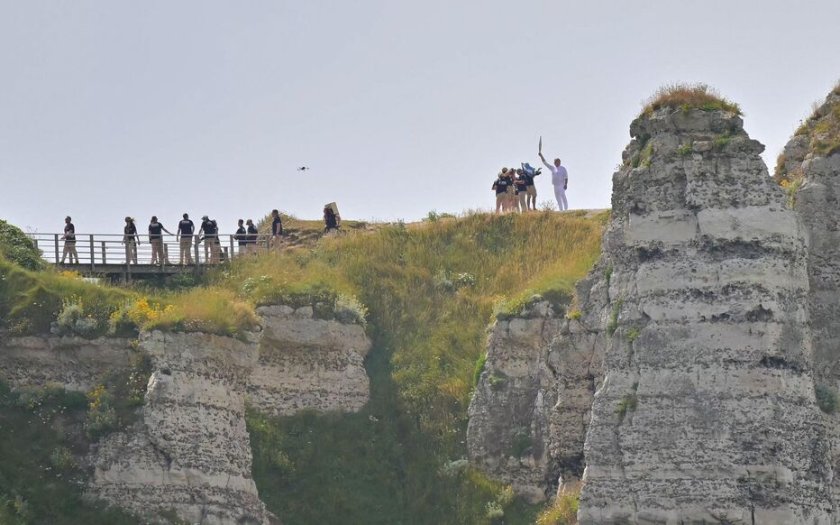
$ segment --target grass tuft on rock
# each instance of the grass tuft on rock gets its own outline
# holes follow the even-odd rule
[[[644,104],[642,115],[650,116],[656,111],[663,108],[686,111],[697,109],[704,111],[725,111],[739,115],[743,115],[739,105],[722,97],[716,90],[703,83],[676,83],[660,87]]]

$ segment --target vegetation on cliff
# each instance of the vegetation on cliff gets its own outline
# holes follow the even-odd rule
[[[277,419],[250,413],[249,418],[258,487],[268,507],[288,523],[346,522],[383,523],[533,523],[535,510],[506,496],[506,490],[466,466],[464,445],[467,407],[473,385],[474,370],[485,351],[487,324],[498,314],[521,307],[534,293],[569,297],[573,284],[589,270],[599,254],[601,231],[607,213],[592,216],[579,212],[564,214],[539,213],[523,216],[472,215],[458,219],[443,219],[414,225],[392,224],[373,233],[322,240],[313,250],[300,250],[235,263],[225,275],[218,275],[216,285],[247,291],[246,296],[258,303],[319,294],[326,288],[359,298],[368,311],[368,331],[375,343],[366,365],[371,379],[372,401],[358,414],[319,416],[311,413]]]
[[[657,110],[664,108],[678,109],[685,111],[692,109],[699,109],[705,111],[712,111],[721,110],[741,115],[742,113],[739,105],[722,97],[717,91],[705,84],[695,84],[677,83],[663,86],[658,89],[650,99],[645,102],[642,114],[648,116]]]
[[[789,192],[790,205],[795,201],[796,193],[803,183],[804,174],[802,168],[802,163],[808,155],[822,156],[826,157],[840,152],[840,82],[832,90],[822,104],[814,106],[812,113],[799,127],[783,153],[778,156],[774,172],[774,179]]]
[[[558,301],[567,300],[575,282],[585,275],[599,254],[601,231],[608,213],[571,212],[500,216],[473,214],[458,219],[434,217],[420,224],[393,224],[309,242],[302,247],[236,260],[212,273],[194,287],[178,289],[120,288],[87,283],[74,274],[29,270],[0,258],[0,298],[4,327],[18,333],[45,332],[51,328],[79,335],[135,334],[138,329],[198,330],[235,335],[255,325],[254,307],[264,303],[313,304],[317,316],[364,324],[375,343],[365,365],[371,378],[372,401],[359,414],[321,415],[306,413],[288,418],[271,418],[249,411],[248,421],[254,455],[254,474],[264,501],[286,523],[532,523],[538,510],[514,499],[510,488],[488,480],[464,461],[466,416],[476,365],[484,356],[487,324],[496,316],[514,313],[538,292]]]
[[[30,239],[18,228],[1,219],[0,220],[0,256],[24,268],[31,270],[38,270],[43,269],[43,263],[38,250]]]

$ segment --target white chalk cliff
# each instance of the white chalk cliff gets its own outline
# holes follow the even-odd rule
[[[534,322],[530,317],[497,322],[490,339],[487,363],[470,408],[469,451],[473,463],[533,500],[582,475],[584,481],[578,518],[582,524],[655,523],[836,524],[838,424],[818,408],[814,388],[822,384],[835,391],[840,384],[835,345],[840,339],[837,257],[840,217],[834,190],[840,177],[840,155],[799,158],[806,175],[792,210],[786,192],[770,178],[760,155],[764,146],[746,136],[740,117],[730,112],[666,107],[635,119],[621,169],[613,175],[613,212],[604,236],[600,261],[579,287],[566,321],[553,321],[551,332],[540,331],[539,340],[510,336],[513,325]],[[503,383],[510,363],[524,363],[514,383]],[[529,429],[526,446],[511,447],[517,431]]]
[[[273,415],[290,415],[301,409],[356,411],[366,403],[370,390],[362,361],[371,346],[362,326],[315,318],[311,307],[293,309],[282,305],[258,309],[265,329],[240,339],[199,333],[141,333],[138,346],[125,339],[103,338],[91,341],[79,338],[54,336],[11,338],[0,342],[0,375],[14,388],[60,386],[70,390],[88,391],[116,370],[129,369],[132,355],[148,355],[152,368],[139,420],[129,428],[109,434],[93,447],[90,459],[93,471],[88,493],[153,521],[171,513],[188,522],[206,525],[265,524],[275,521],[259,498],[251,472],[251,449],[245,421],[245,403]]]

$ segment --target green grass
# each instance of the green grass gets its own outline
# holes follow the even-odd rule
[[[483,479],[477,472],[443,476],[446,464],[465,456],[466,409],[486,348],[486,328],[501,302],[515,310],[539,292],[555,301],[569,300],[575,283],[591,268],[599,253],[601,230],[607,215],[534,213],[524,216],[473,215],[418,224],[385,226],[374,232],[323,240],[314,248],[236,262],[225,275],[217,276],[216,285],[239,291],[258,304],[276,297],[314,293],[324,289],[358,298],[367,310],[368,331],[375,345],[365,364],[371,380],[372,401],[358,414],[320,416],[308,413],[280,420],[249,414],[255,459],[255,480],[270,509],[289,523],[442,523],[533,523],[537,509],[518,502],[498,502],[504,488]],[[456,275],[470,275],[467,286],[451,286]]]
[[[642,111],[643,115],[650,116],[653,112],[662,108],[677,109],[684,112],[696,109],[704,111],[725,111],[738,115],[742,113],[739,105],[720,96],[717,91],[705,84],[695,84],[677,83],[664,86],[658,89],[652,97],[646,102]]]
[[[267,303],[315,304],[316,316],[364,324],[375,345],[365,364],[371,380],[372,401],[359,414],[335,415],[304,414],[279,420],[248,413],[254,458],[254,475],[265,503],[287,523],[532,523],[538,509],[509,498],[510,490],[472,470],[448,468],[465,456],[466,413],[479,360],[486,352],[486,329],[501,306],[518,313],[537,293],[554,304],[562,315],[577,282],[591,268],[599,254],[601,233],[608,213],[543,213],[501,216],[474,214],[459,218],[442,217],[419,224],[361,225],[337,237],[317,239],[298,220],[299,247],[236,261],[210,274],[205,282],[178,291],[118,288],[88,284],[75,276],[51,271],[34,272],[0,258],[0,314],[6,327],[20,333],[44,332],[60,317],[67,331],[80,331],[89,318],[95,321],[94,335],[101,333],[135,334],[138,329],[198,330],[237,335],[255,325],[254,306]],[[107,382],[88,428],[90,438],[124,424],[132,415],[131,393],[118,391],[115,382]],[[44,452],[59,461],[66,456],[53,445]],[[49,506],[29,494],[24,495],[30,506]],[[17,492],[6,489],[9,509],[15,506]]]
[[[44,265],[39,251],[31,240],[18,228],[1,219],[0,220],[0,255],[8,260],[13,262],[28,270],[38,270],[43,269]]]
[[[86,474],[79,469],[73,455],[88,452],[82,429],[87,404],[84,396],[55,389],[21,394],[11,393],[5,385],[0,384],[0,491],[0,523],[12,525],[21,524],[91,525],[132,524],[141,522],[126,513],[87,501],[82,494]]]
[[[804,136],[808,142],[808,152],[827,157],[840,152],[840,100],[835,100],[828,105],[825,110],[818,113],[819,106],[816,106],[814,111],[805,122],[800,125],[795,132],[794,136]],[[801,169],[794,168],[789,174],[785,168],[787,158],[781,153],[778,158],[773,178],[784,187],[788,188],[796,182],[797,176],[801,175]],[[840,93],[840,84],[836,84],[831,93],[836,96]]]
[[[578,484],[555,498],[551,503],[538,517],[536,521],[536,525],[577,525],[577,514],[579,507],[579,501],[581,488],[581,484]]]

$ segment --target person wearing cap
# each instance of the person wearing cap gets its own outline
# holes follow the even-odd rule
[[[157,216],[152,216],[148,229],[150,243],[152,247],[152,257],[151,264],[153,265],[157,264],[161,266],[168,262],[164,253],[162,232],[166,232],[167,234],[171,234],[158,220]]]
[[[538,154],[543,163],[552,173],[552,183],[554,187],[555,196],[558,204],[559,210],[563,211],[568,209],[568,204],[565,193],[568,185],[568,174],[566,168],[561,165],[561,159],[557,158],[554,161],[554,165],[549,165],[541,152]]]
[[[205,260],[212,264],[217,264],[220,260],[220,249],[218,235],[218,227],[216,221],[209,218],[210,217],[206,215],[202,217],[202,223],[199,231],[200,237],[198,242],[204,241]]]
[[[69,215],[65,219],[64,235],[60,238],[64,240],[61,264],[64,264],[65,258],[69,256],[70,264],[79,264],[78,254],[76,248],[75,228]]]
[[[125,245],[126,259],[126,264],[138,264],[137,255],[137,246],[140,244],[139,237],[136,226],[132,217],[126,215],[125,220],[123,243]]]
[[[180,265],[189,265],[193,264],[192,253],[192,245],[194,230],[194,225],[193,221],[189,219],[189,215],[185,212],[182,219],[178,225],[178,231],[177,235],[179,239],[180,255]]]

